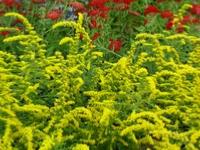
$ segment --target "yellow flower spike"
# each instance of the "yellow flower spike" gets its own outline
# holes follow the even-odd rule
[[[12,132],[11,125],[12,124],[8,123],[6,125],[5,131],[3,132],[5,132],[3,137],[1,139],[1,144],[2,142],[1,147],[8,150],[12,150],[13,149],[11,145],[12,145],[12,143],[10,139]]]
[[[103,57],[103,52],[99,52],[95,51],[97,52],[92,52],[92,56],[93,55],[100,57]]]
[[[184,4],[181,8],[181,10],[186,10],[193,7],[192,6],[191,4]]]
[[[21,21],[24,25],[25,27],[29,32],[33,30],[34,29],[32,25],[31,25],[27,19],[28,18],[26,18],[22,15],[18,13],[12,12],[8,13],[7,13],[3,16],[10,17],[15,17]]]
[[[61,21],[57,23],[52,26],[52,29],[55,29],[59,27],[72,27],[77,28],[77,26],[76,22],[70,21]]]
[[[99,123],[103,126],[108,126],[109,124],[110,117],[111,117],[113,113],[110,109],[106,108],[104,108],[102,117],[101,118]]]
[[[200,140],[200,131],[198,131],[194,132],[191,136],[191,143],[195,144],[196,143]]]
[[[118,64],[120,66],[122,70],[125,69],[126,69],[127,65],[128,62],[127,57],[124,57],[120,58],[121,59],[117,62],[117,66]]]
[[[71,149],[73,150],[89,150],[89,146],[85,144],[76,144],[76,146]]]
[[[147,77],[147,79],[148,85],[151,91],[150,99],[151,97],[152,99],[155,98],[156,95],[159,91],[156,87],[157,82],[155,81],[157,80],[152,77]]]
[[[137,46],[138,45],[140,45],[146,42],[146,40],[141,40],[137,41],[133,44]]]
[[[44,58],[45,56],[45,50],[43,48],[47,47],[43,44],[40,42],[44,40],[43,39],[39,37],[39,36],[27,19],[22,15],[14,12],[10,12],[12,13],[7,13],[3,16],[10,17],[15,17],[21,21],[24,25],[27,32],[23,33],[21,33],[19,32],[19,35],[15,36],[8,37],[4,38],[3,42],[13,42],[17,41],[20,45],[24,46],[25,49],[29,51],[32,50],[34,50],[34,52],[29,52],[30,55],[25,58],[24,56],[24,59],[28,59],[26,58],[31,57],[30,60],[35,59],[35,55],[37,57]],[[20,29],[14,28],[0,27],[0,31],[20,31],[18,30]]]
[[[69,37],[64,37],[61,41],[60,39],[59,45],[64,45],[62,44],[70,43],[74,44],[75,42],[73,38]]]
[[[30,31],[30,35],[37,35],[36,31]],[[37,36],[36,36],[37,38],[39,37]]]
[[[83,22],[83,14],[82,13],[78,13],[78,17],[79,15],[77,23],[82,26]]]
[[[4,39],[3,42],[7,42],[20,41],[26,40],[30,38],[32,36],[23,35],[19,35],[17,36],[9,37]]]
[[[33,135],[32,130],[34,130],[30,127],[27,127],[21,132],[25,133],[25,136],[27,140],[27,150],[34,150],[33,145],[33,141],[32,143],[33,139]]]
[[[52,149],[52,147],[55,143],[54,142],[50,136],[46,135],[44,138],[43,142],[41,144],[41,148],[40,146],[39,150],[47,150]]]
[[[79,91],[81,87],[84,83],[84,80],[83,79],[79,77],[80,78],[76,78],[75,80],[76,84],[76,90]]]
[[[80,37],[82,34],[83,40],[85,43],[84,45],[80,46],[82,48],[86,50],[90,48],[91,40],[88,34],[82,26],[83,22],[83,14],[79,13],[78,21],[77,22],[73,21],[62,21],[57,23],[52,26],[52,29],[55,29],[59,27],[71,27],[75,29],[75,35],[72,37],[66,37],[62,39],[59,43],[61,45],[65,44],[66,43],[72,43],[71,49],[72,53],[77,52],[79,47]]]
[[[97,47],[96,46],[92,44],[88,45],[91,46],[89,48],[93,49],[93,48]]]
[[[146,68],[141,68],[135,72],[136,75],[141,76],[147,76],[148,74],[148,72]]]
[[[15,32],[19,32],[19,29],[11,27],[0,27],[0,32],[5,31]]]

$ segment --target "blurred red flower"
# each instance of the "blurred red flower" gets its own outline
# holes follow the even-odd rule
[[[153,14],[158,13],[161,11],[156,7],[157,6],[150,5],[146,8],[145,7],[144,14],[146,15],[151,13],[155,13]]]
[[[95,19],[92,19],[90,23],[90,27],[93,28],[98,28],[100,26],[98,25],[97,24],[97,23]]]
[[[69,6],[73,7],[76,11],[77,12],[85,12],[86,10],[86,9],[82,3],[78,2],[71,2],[70,1]]]
[[[95,10],[90,10],[88,13],[89,16],[96,16],[101,12],[97,9],[93,9]]]
[[[91,0],[91,2],[87,5],[90,6],[91,9],[88,13],[89,16],[99,16],[103,18],[107,18],[108,13],[110,9],[109,7],[105,6],[105,3],[109,1],[110,0]]]
[[[193,14],[200,15],[200,4],[193,4],[191,9],[190,10],[191,13]]]
[[[95,40],[101,35],[99,34],[101,33],[98,32],[94,33],[94,34],[91,39],[94,41]]]
[[[116,3],[121,3],[128,4],[128,5],[134,1],[135,0],[111,0]]]
[[[104,6],[106,2],[110,1],[108,0],[91,0],[91,3],[90,1],[89,6],[96,7],[96,8],[100,8]]]
[[[55,10],[51,10],[53,11],[48,12],[46,16],[48,19],[55,20],[59,19],[62,15],[62,11],[57,9]]]
[[[2,3],[8,7],[15,7],[20,8],[21,6],[21,2],[16,0],[2,0]]]
[[[190,21],[194,24],[196,24],[200,23],[200,19],[198,18],[194,18]]]
[[[91,28],[97,28],[97,24],[96,20],[91,20],[90,25]]]
[[[169,19],[173,18],[173,13],[171,11],[167,10],[164,11],[160,13],[161,17],[165,19]]]
[[[5,5],[9,7],[13,7],[15,3],[15,0],[2,0],[2,1]]]
[[[122,46],[122,41],[118,39],[116,40],[110,39],[109,49],[112,50],[116,51],[114,52],[119,52]]]
[[[184,24],[191,23],[191,16],[187,15],[188,16],[183,16],[183,19],[181,20],[181,24]]]
[[[174,26],[172,25],[174,25],[172,20],[169,20],[166,24],[166,29],[169,30]]]
[[[5,36],[9,35],[9,31],[2,31],[1,33],[0,31],[0,35]]]
[[[108,12],[109,12],[109,8],[105,6],[102,6],[101,8],[90,10],[88,13],[89,16],[94,17],[99,16],[103,18],[107,18]]]

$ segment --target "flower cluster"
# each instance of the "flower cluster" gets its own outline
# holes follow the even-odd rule
[[[200,23],[200,4],[191,2],[189,7],[184,7],[186,0],[174,0],[170,1],[162,0],[144,2],[137,0],[82,0],[78,1],[56,0],[54,2],[45,0],[32,0],[28,2],[24,0],[2,0],[1,2],[3,7],[0,11],[0,14],[3,15],[7,10],[12,9],[17,9],[20,13],[25,15],[29,18],[34,17],[41,20],[46,28],[49,28],[48,24],[48,20],[52,20],[53,22],[58,21],[62,19],[71,20],[76,20],[78,17],[78,13],[84,13],[88,18],[86,22],[87,27],[89,31],[90,36],[94,43],[98,45],[99,42],[104,43],[103,45],[99,46],[121,54],[126,52],[122,49],[129,49],[131,44],[128,44],[127,39],[132,40],[134,36],[139,32],[160,32],[166,29],[171,32],[178,32],[178,33],[187,31],[196,32],[200,29],[198,27]],[[0,35],[7,36],[10,32],[1,32]],[[121,44],[114,44],[118,47],[116,51],[112,42]]]

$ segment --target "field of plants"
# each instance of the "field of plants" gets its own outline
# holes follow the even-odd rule
[[[0,0],[0,150],[200,150],[200,0]]]

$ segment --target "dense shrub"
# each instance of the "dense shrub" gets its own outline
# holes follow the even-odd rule
[[[0,147],[1,150],[25,149],[32,150],[38,149],[43,150],[56,150],[71,149],[76,150],[103,149],[114,150],[129,149],[140,150],[144,149],[169,150],[177,150],[181,149],[192,150],[196,150],[200,149],[200,50],[200,38],[186,34],[178,34],[174,35],[166,34],[152,34],[144,33],[138,34],[133,42],[130,50],[126,56],[121,56],[113,53],[115,59],[106,58],[108,54],[104,51],[97,51],[92,44],[88,35],[82,26],[83,17],[80,13],[78,22],[70,21],[57,22],[53,27],[54,30],[61,27],[67,27],[74,28],[75,32],[74,37],[65,37],[61,39],[60,44],[68,44],[67,53],[63,54],[57,50],[52,56],[45,55],[46,51],[45,41],[34,31],[34,29],[27,19],[20,15],[15,13],[8,13],[4,16],[13,16],[21,20],[26,27],[24,31],[19,31],[14,28],[9,28],[1,27],[0,31],[11,31],[16,32],[4,39],[5,44],[12,42],[17,43],[21,51],[9,50],[0,50],[0,58]],[[80,41],[80,35],[83,37]]]

